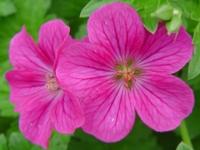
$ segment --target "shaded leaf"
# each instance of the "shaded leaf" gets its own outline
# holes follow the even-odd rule
[[[137,120],[132,132],[124,139],[119,142],[115,143],[110,143],[110,144],[102,142],[89,135],[88,135],[83,132],[79,130],[75,135],[71,137],[71,141],[70,141],[68,150],[84,150],[93,149],[95,146],[95,150],[117,150],[115,149],[124,150],[132,150],[133,148],[137,150],[160,150],[160,148],[157,142],[155,137],[152,133],[150,129],[146,128],[141,121]]]
[[[28,141],[24,140],[24,138],[20,133],[14,132],[10,135],[9,140],[9,149],[14,150],[28,150],[30,149],[30,145]]]
[[[181,142],[176,149],[177,150],[193,150],[191,147],[186,144],[182,142]]]
[[[68,148],[68,144],[70,140],[70,136],[63,135],[59,135],[61,134],[55,132],[52,137],[49,145],[49,150],[67,150]]]
[[[17,116],[17,113],[14,112],[14,108],[10,101],[9,100],[9,88],[4,76],[6,71],[8,71],[10,68],[9,62],[7,61],[6,61],[0,64],[0,92],[1,93],[0,96],[0,116],[9,117]]]
[[[132,4],[136,9],[140,15],[142,19],[147,30],[153,33],[156,31],[158,22],[158,19],[152,16],[152,12],[153,14],[160,6],[162,4],[160,0],[153,0],[155,1],[149,0],[133,0],[132,3]]]
[[[192,79],[199,75],[200,73],[200,66],[199,68],[200,64],[200,22],[196,27],[194,31],[193,40],[195,48],[194,54],[192,59],[189,64],[188,74],[188,78],[191,79]]]
[[[5,136],[2,134],[0,134],[0,150],[8,150],[7,144],[7,140]]]
[[[170,0],[171,3],[176,7],[177,7],[181,8],[184,14],[184,16],[192,19],[198,21],[200,21],[200,4],[198,0]]]
[[[10,0],[1,0],[0,3],[0,16],[6,17],[7,16],[15,13],[16,12],[16,8],[12,1]]]
[[[161,6],[156,10],[156,11],[151,14],[151,16],[156,17],[163,20],[170,20],[172,18],[173,14],[173,7],[169,4],[165,4]]]
[[[52,0],[52,4],[50,10],[51,13],[56,13],[57,15],[57,16],[67,19],[67,20],[74,19],[74,17],[80,16],[78,15],[80,14],[82,7],[83,9],[84,5],[86,5],[89,0]]]
[[[171,20],[168,22],[167,22],[166,26],[168,31],[168,35],[169,34],[177,32],[182,24],[182,12],[180,10],[176,9],[173,10],[173,15]]]

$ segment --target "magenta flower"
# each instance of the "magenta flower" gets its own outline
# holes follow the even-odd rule
[[[57,72],[58,79],[62,81],[62,85],[68,87],[80,97],[84,104],[85,114],[86,119],[83,128],[84,131],[93,135],[99,139],[106,142],[114,142],[119,140],[126,136],[132,128],[134,123],[136,113],[146,125],[158,132],[169,131],[174,129],[179,126],[180,122],[190,114],[192,110],[194,102],[194,98],[193,93],[189,86],[175,76],[171,75],[181,69],[191,58],[193,49],[191,38],[182,26],[177,34],[168,35],[164,24],[160,24],[155,34],[152,34],[145,30],[141,21],[135,10],[128,5],[120,2],[116,2],[102,7],[97,10],[90,16],[88,24],[88,42],[73,45],[68,47],[68,51],[64,51],[59,60]]]
[[[61,20],[55,20],[45,23],[41,28],[39,34],[39,41],[36,45],[30,35],[29,36],[24,27],[22,31],[15,35],[10,44],[10,57],[11,63],[14,67],[14,69],[6,74],[6,77],[10,85],[11,91],[11,101],[16,107],[16,111],[20,113],[20,118],[19,123],[20,129],[24,136],[32,142],[40,145],[44,148],[47,148],[49,138],[52,130],[56,130],[61,133],[72,134],[76,128],[81,126],[84,120],[83,113],[81,109],[79,101],[70,93],[67,87],[63,88],[57,80],[57,77],[55,73],[57,66],[57,59],[61,51],[73,42],[69,34],[70,30]]]

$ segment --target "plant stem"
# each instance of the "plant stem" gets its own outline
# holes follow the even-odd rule
[[[192,149],[193,147],[192,142],[191,142],[189,134],[185,120],[184,122],[183,120],[180,126],[180,130],[182,139],[184,143],[189,145],[189,147],[190,145]]]

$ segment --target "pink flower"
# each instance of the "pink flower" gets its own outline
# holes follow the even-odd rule
[[[114,142],[122,139],[129,133],[133,126],[136,113],[146,125],[158,132],[169,131],[175,129],[180,123],[184,119],[191,113],[194,103],[194,97],[191,88],[181,80],[171,74],[175,73],[183,67],[191,58],[193,49],[192,43],[192,39],[182,26],[180,30],[177,34],[168,35],[164,24],[160,24],[155,34],[152,34],[145,30],[141,21],[135,10],[128,5],[120,2],[116,2],[102,7],[97,10],[90,16],[88,24],[88,42],[78,44],[74,44],[68,47],[68,51],[64,51],[59,60],[57,72],[58,79],[62,81],[62,85],[68,87],[80,97],[84,104],[85,114],[86,120],[83,126],[83,130],[101,140],[107,142]]]
[[[65,49],[69,44],[74,43],[69,34],[70,30],[61,20],[53,20],[42,25],[39,34],[39,41],[36,45],[31,37],[24,28],[19,33],[15,35],[10,44],[10,57],[11,63],[14,67],[14,69],[6,74],[6,77],[10,85],[11,91],[11,102],[16,106],[16,111],[20,113],[20,118],[19,123],[20,129],[24,136],[32,142],[40,145],[44,148],[47,148],[49,138],[52,130],[56,130],[61,133],[72,134],[76,128],[81,126],[84,120],[83,113],[81,109],[79,101],[70,93],[67,87],[63,88],[58,81],[55,72],[57,65],[57,59],[61,51]]]

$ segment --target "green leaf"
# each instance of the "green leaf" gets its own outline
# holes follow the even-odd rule
[[[161,4],[161,1],[159,0],[153,0],[155,1],[149,0],[133,0],[132,3],[132,4],[136,10],[137,10],[140,15],[140,16],[142,19],[147,30],[153,33],[156,31],[158,23],[158,19],[154,17],[153,18],[151,14],[157,10]]]
[[[80,14],[80,17],[89,17],[92,12],[101,6],[108,3],[113,2],[118,0],[90,0],[88,4],[87,2],[87,4],[82,10]]]
[[[52,137],[49,145],[49,150],[67,150],[68,148],[68,144],[70,140],[70,136],[63,135],[59,135],[61,134],[55,132]]]
[[[176,149],[177,150],[193,150],[191,147],[186,144],[182,142],[181,142]]]
[[[17,116],[17,113],[13,112],[14,108],[10,101],[9,100],[9,88],[6,80],[5,79],[5,72],[9,70],[10,66],[9,62],[8,61],[4,61],[6,62],[1,63],[0,68],[0,94],[1,92],[0,97],[0,116],[6,117],[10,117]]]
[[[56,13],[57,15],[58,16],[67,19],[65,20],[69,20],[73,19],[77,17],[79,17],[81,10],[84,6],[85,5],[86,5],[89,0],[52,0],[52,5],[50,9],[51,14],[52,13]]]
[[[78,28],[78,30],[75,34],[75,38],[81,39],[82,38],[86,36],[87,35],[86,26],[86,22],[82,23]]]
[[[30,149],[30,145],[28,141],[24,140],[24,138],[20,133],[15,132],[11,133],[11,134],[9,138],[9,149],[14,150],[28,150]]]
[[[8,150],[7,144],[7,140],[5,136],[2,134],[0,134],[0,150]]]
[[[192,19],[196,21],[200,21],[200,4],[198,0],[170,0],[171,4],[172,4],[176,7],[179,7],[183,12],[185,17]]]
[[[194,31],[193,40],[195,48],[195,49],[192,60],[190,61],[189,66],[188,73],[188,77],[189,79],[193,79],[194,78],[200,74],[200,68],[199,70],[200,62],[200,22],[196,27]]]
[[[200,106],[200,102],[198,102],[200,101],[196,102],[195,108],[194,108],[192,113],[187,120],[187,125],[190,135],[191,139],[193,139],[200,135],[200,127],[198,123],[196,122],[200,122],[200,116],[199,118],[200,114],[200,108],[199,110]],[[198,95],[195,97],[200,98],[200,96]],[[198,92],[200,92],[199,90]]]
[[[10,16],[2,18],[0,16],[0,29],[1,27],[0,34],[0,47],[1,51],[0,56],[0,62],[4,61],[7,59],[8,53],[9,42],[13,36],[17,32],[19,32],[22,26],[25,25],[32,36],[33,34],[34,38],[36,38],[38,34],[38,30],[41,24],[46,20],[45,16],[47,11],[50,6],[51,2],[51,0],[26,0],[28,1],[20,0],[13,0],[14,3],[17,10],[17,13],[14,14]]]
[[[9,148],[11,150],[42,150],[42,148],[40,146],[32,144],[28,140],[24,138],[22,134],[18,132],[12,132],[9,137],[9,144],[8,142]],[[69,141],[70,141],[70,136],[63,135],[59,135],[61,134],[54,132],[49,142],[48,150],[67,150]]]
[[[167,22],[166,26],[169,34],[177,32],[182,24],[182,12],[180,10],[176,9],[173,10],[173,15],[171,20],[168,22]]]
[[[172,18],[173,14],[173,7],[169,4],[165,4],[161,6],[156,10],[156,11],[151,14],[151,16],[156,17],[162,20],[170,20]]]
[[[88,135],[80,130],[76,132],[74,136],[71,137],[71,140],[68,146],[69,146],[68,150],[87,150],[96,148],[94,149],[97,150],[129,150],[133,149],[138,150],[160,150],[160,147],[157,142],[155,137],[152,133],[150,129],[146,128],[140,120],[137,120],[132,132],[124,139],[120,141],[121,142],[107,144],[100,141],[96,139],[92,136]]]
[[[12,1],[10,0],[1,0],[0,3],[0,16],[6,17],[7,16],[15,13],[16,12],[16,8]]]
[[[153,0],[155,1],[149,0],[134,0],[130,1],[126,0],[122,0],[121,1],[126,2],[132,5],[138,12],[141,16],[146,28],[151,32],[155,32],[155,31],[157,27],[158,20],[155,18],[151,16],[151,12],[152,14],[158,7],[161,3],[161,0]],[[81,12],[80,17],[87,17],[95,10],[101,6],[105,4],[110,3],[115,1],[119,1],[121,0],[95,0],[90,0],[90,2],[83,8]]]
[[[17,13],[17,22],[19,22],[20,26],[25,25],[30,33],[36,38],[38,33],[38,30],[40,26],[44,21],[44,17],[47,11],[51,4],[51,0],[26,0],[28,1],[20,0],[14,0],[16,6],[19,11]]]
[[[90,0],[52,0],[52,4],[49,11],[51,13],[56,14],[57,17],[62,18],[63,18],[70,27],[71,31],[70,32],[72,36],[76,36],[75,34],[77,33],[79,29],[81,24],[85,22],[85,18],[80,18],[80,13],[82,9],[89,1]]]
[[[1,63],[0,70],[0,94],[1,92],[0,97],[0,116],[6,117],[10,117],[17,116],[17,113],[13,112],[14,108],[10,101],[9,100],[9,88],[4,76],[5,76],[5,72],[9,70],[10,66],[9,62],[8,61],[4,61],[6,62]]]

